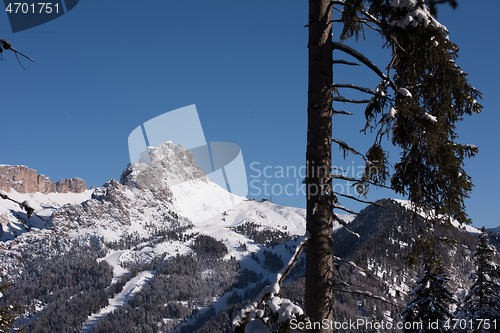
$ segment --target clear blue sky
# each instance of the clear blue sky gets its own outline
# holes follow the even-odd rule
[[[283,178],[255,177],[268,165],[273,174],[279,166],[297,169],[305,163],[307,84],[307,33],[308,1],[238,1],[82,0],[73,10],[55,20],[29,30],[12,34],[6,13],[0,13],[0,38],[8,39],[15,48],[35,59],[35,64],[21,59],[27,70],[22,70],[12,52],[3,52],[2,76],[0,164],[24,164],[56,180],[74,177],[83,178],[89,186],[100,186],[109,178],[118,178],[129,161],[127,139],[130,132],[142,123],[163,113],[192,104],[196,104],[207,141],[224,141],[236,143],[241,147],[250,181],[257,180],[249,187],[250,197],[264,198],[264,180],[277,192],[289,183],[288,192],[298,192],[294,175]],[[459,127],[460,142],[478,145],[480,154],[465,165],[476,187],[468,201],[468,212],[475,226],[495,227],[500,225],[496,212],[500,179],[496,169],[500,162],[497,152],[499,113],[496,108],[498,96],[497,89],[499,44],[495,36],[500,32],[497,14],[500,10],[500,1],[484,0],[479,7],[471,1],[460,0],[456,10],[441,5],[439,21],[448,27],[451,40],[461,47],[458,63],[469,76],[471,83],[483,93],[484,113],[466,119]],[[338,116],[334,118],[334,136],[366,151],[374,138],[358,134],[363,125],[363,109],[338,105],[356,113],[354,117]],[[377,80],[371,73],[336,66],[335,81],[339,83],[351,82],[373,87]],[[380,49],[380,40],[376,37],[358,47],[381,66],[386,67],[387,53]],[[273,195],[273,201],[303,208],[306,200],[300,195]],[[363,164],[359,159],[343,161],[341,153],[335,148],[333,165],[357,168]],[[370,199],[396,196],[389,191],[373,190]],[[363,207],[344,200],[343,205],[358,210]],[[391,160],[397,161],[398,150],[391,150]]]

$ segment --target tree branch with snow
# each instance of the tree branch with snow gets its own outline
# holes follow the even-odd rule
[[[25,69],[24,67],[21,63],[18,57],[18,54],[24,57],[32,62],[34,62],[34,60],[20,52],[13,48],[11,44],[8,40],[4,39],[0,39],[0,57],[2,56],[4,49],[6,50],[10,50],[15,53],[17,59],[22,68]],[[3,60],[3,57],[0,59]]]
[[[35,213],[35,205],[29,200],[24,200],[23,202],[19,202],[9,197],[7,192],[3,190],[0,190],[0,198],[7,200],[9,200],[18,204],[19,204],[20,207],[26,211],[28,218],[28,219],[33,215],[34,215],[39,218],[44,222],[48,222],[48,220],[47,220]]]
[[[269,328],[277,328],[293,318],[303,317],[303,309],[289,301],[291,300],[280,298],[279,296],[282,284],[299,259],[310,238],[310,234],[306,232],[289,261],[277,275],[274,283],[267,286],[262,290],[252,303],[243,308],[236,316],[233,320],[233,329],[235,333],[242,332],[270,332]],[[257,329],[263,329],[259,331]]]

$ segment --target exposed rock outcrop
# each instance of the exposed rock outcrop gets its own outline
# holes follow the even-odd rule
[[[13,189],[18,192],[23,193],[31,193],[40,192],[45,194],[50,193],[81,193],[87,189],[85,181],[79,178],[65,179],[56,182],[52,182],[49,177],[47,177],[41,174],[39,175],[36,170],[23,166],[0,165],[0,189],[9,192]]]
[[[209,179],[203,170],[198,167],[194,162],[194,155],[181,144],[177,145],[170,141],[158,145],[157,147],[149,147],[140,155],[139,162],[128,166],[123,172],[120,179],[121,184],[142,189],[151,189],[161,191],[168,196],[169,186],[196,179],[207,183]]]
[[[174,229],[182,225],[186,225],[190,223],[187,219],[179,217],[171,202],[159,191],[138,189],[122,185],[116,179],[111,179],[101,187],[93,189],[90,200],[85,201],[80,204],[66,205],[58,209],[52,217],[52,230],[59,232],[67,232],[80,229],[98,230],[111,239],[117,239],[123,235],[134,232],[143,236],[161,228]]]

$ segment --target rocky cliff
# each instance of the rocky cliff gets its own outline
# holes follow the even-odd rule
[[[37,173],[37,171],[24,166],[0,165],[0,189],[9,192],[13,189],[18,192],[23,193],[33,193],[38,192],[45,193],[80,193],[86,190],[86,184],[84,180],[78,178],[64,179],[56,182],[52,182],[49,177]]]
[[[210,181],[203,170],[198,167],[194,162],[194,155],[182,145],[177,145],[169,141],[158,145],[157,147],[149,147],[140,155],[139,162],[128,166],[123,172],[120,179],[121,184],[134,187],[141,189],[150,189],[162,191],[165,195],[169,196],[170,186],[197,179],[206,183]]]

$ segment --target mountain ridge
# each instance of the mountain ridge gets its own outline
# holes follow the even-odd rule
[[[0,267],[4,277],[15,281],[11,296],[20,305],[27,305],[25,314],[29,332],[63,331],[98,332],[125,332],[127,326],[138,332],[162,331],[194,332],[202,327],[204,332],[228,332],[221,319],[229,325],[235,309],[241,309],[243,302],[256,296],[291,256],[305,230],[306,221],[305,210],[237,197],[219,187],[198,170],[190,153],[180,146],[167,143],[162,147],[146,150],[139,164],[127,166],[119,180],[111,179],[102,186],[79,193],[20,193],[14,190],[8,194],[20,202],[28,198],[38,203],[35,212],[50,221],[46,223],[35,216],[28,217],[16,203],[0,199],[0,219],[4,233],[0,246]],[[400,200],[384,199],[377,202],[388,210],[372,204],[354,218],[350,215],[341,216],[361,237],[357,237],[338,224],[334,224],[335,255],[354,263],[366,271],[361,271],[339,260],[337,271],[340,277],[354,285],[363,285],[367,291],[401,305],[420,269],[411,270],[404,266],[404,257],[418,233],[418,224],[409,224],[408,206]],[[455,250],[442,249],[452,279],[450,288],[462,298],[469,284],[475,236],[466,230],[455,229],[452,234],[460,242]],[[398,309],[350,294],[336,293],[336,320],[376,315],[377,320],[400,320]],[[304,253],[282,287],[286,297],[300,301],[305,265]],[[369,278],[367,272],[386,282],[382,284]]]
[[[20,165],[0,165],[0,189],[9,192],[13,189],[18,192],[23,193],[31,193],[40,192],[45,194],[50,193],[81,193],[87,189],[86,184],[84,180],[76,177],[69,179],[64,179],[53,183],[50,178],[42,174],[38,174],[37,171],[26,166]]]

